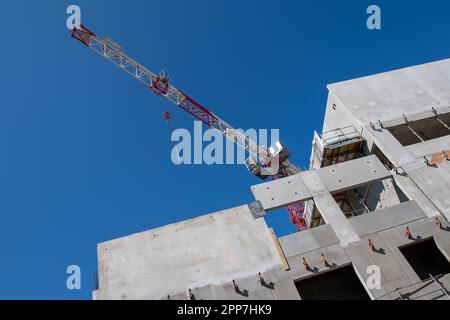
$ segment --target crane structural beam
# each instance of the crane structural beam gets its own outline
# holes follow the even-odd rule
[[[142,83],[153,92],[160,96],[165,98],[201,121],[206,125],[219,131],[224,136],[248,152],[250,156],[246,161],[247,168],[254,174],[263,180],[269,177],[275,179],[292,175],[301,171],[288,160],[290,154],[284,146],[277,142],[277,148],[268,148],[264,146],[260,146],[246,135],[241,130],[237,130],[186,94],[169,83],[169,76],[162,72],[158,74],[151,71],[125,54],[123,48],[110,39],[98,36],[81,24],[78,28],[74,28],[71,33],[71,37],[77,40],[114,64]],[[291,205],[286,208],[291,220],[296,226],[297,232],[305,229],[305,225],[303,203],[300,203]]]
[[[274,158],[270,153],[268,149],[260,146],[243,133],[241,130],[237,130],[180,90],[176,88],[169,83],[169,77],[163,72],[157,74],[151,71],[125,54],[122,48],[110,40],[98,36],[82,25],[78,28],[73,29],[71,36],[114,64],[142,83],[155,93],[165,98],[187,112],[202,122],[209,127],[219,130],[221,134],[241,147],[249,153],[253,159],[255,159],[259,166],[263,167],[270,172],[269,166]],[[266,176],[278,173],[274,172]]]

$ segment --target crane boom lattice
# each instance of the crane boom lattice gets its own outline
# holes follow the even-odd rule
[[[293,165],[287,159],[290,155],[287,150],[283,147],[275,154],[271,153],[271,150],[260,146],[243,133],[241,130],[237,130],[180,90],[176,88],[169,83],[169,77],[163,72],[157,74],[151,71],[125,54],[123,48],[108,38],[99,37],[81,24],[79,27],[72,30],[71,36],[114,64],[142,83],[152,91],[158,95],[165,98],[190,114],[208,126],[221,132],[221,134],[232,141],[245,150],[250,154],[250,158],[246,161],[247,167],[254,174],[263,179],[270,177],[274,178],[283,177],[300,171]],[[298,203],[289,206],[286,208],[292,222],[296,225],[297,232],[306,228],[304,216],[303,203]],[[279,166],[271,171],[271,165],[275,157]],[[271,174],[262,174],[260,170],[263,168]]]

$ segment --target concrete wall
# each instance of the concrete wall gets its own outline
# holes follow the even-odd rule
[[[450,161],[445,162],[434,167],[427,166],[424,162],[424,157],[430,158],[434,154],[450,149],[450,130],[449,135],[403,147],[387,128],[405,123],[404,116],[410,121],[434,117],[433,108],[440,114],[450,112],[450,59],[425,64],[329,85],[329,101],[338,104],[334,111],[328,103],[324,126],[327,130],[350,124],[363,127],[362,134],[371,151],[373,144],[376,144],[383,154],[395,167],[400,169],[401,176],[393,173],[395,181],[401,190],[412,199],[416,200],[418,204],[430,217],[441,214],[450,220],[450,198],[448,194],[450,187]],[[371,127],[370,123],[374,124],[375,128]],[[344,116],[346,120],[339,119]],[[379,122],[384,125],[380,127]]]
[[[338,128],[343,128],[349,126],[353,126],[358,129],[362,126],[361,125],[358,120],[356,116],[351,112],[334,92],[330,90],[328,97],[325,114],[325,117],[322,132],[326,132]]]
[[[432,218],[427,218],[413,200],[378,212],[353,218],[349,220],[362,240],[350,243],[346,248],[341,246],[337,237],[330,226],[326,225],[299,233],[280,238],[280,243],[289,263],[290,270],[288,272],[293,282],[320,275],[331,270],[351,264],[370,297],[374,299],[399,299],[399,292],[404,298],[437,299],[447,299],[437,283],[422,283],[400,251],[399,247],[424,239],[433,237],[444,255],[448,258],[450,257],[450,239],[448,223],[445,224],[443,229],[436,228]],[[367,280],[372,273],[368,272],[368,267],[374,265],[379,266],[381,271],[381,289],[372,289],[368,287]],[[450,288],[450,274],[438,279],[444,287]],[[408,240],[405,236],[405,229],[408,225],[413,234],[414,240]],[[326,258],[330,266],[324,266],[321,262],[322,253]],[[311,270],[306,270],[303,264],[303,257],[307,260]],[[374,244],[375,250],[370,249],[368,242],[369,237]],[[394,291],[395,289],[404,287],[404,289]]]
[[[202,287],[206,285],[218,285],[235,279],[248,277],[274,268],[281,263],[270,233],[263,219],[254,219],[247,205],[238,207],[125,237],[98,244],[99,276],[99,289],[95,296],[100,299],[157,299],[168,295],[175,296],[181,293],[185,295],[189,288]]]
[[[401,223],[397,226],[388,228],[383,227],[383,230],[365,235],[359,243],[355,243],[346,248],[347,253],[355,268],[365,283],[370,275],[366,272],[369,265],[376,265],[380,267],[381,273],[381,288],[369,290],[372,297],[376,299],[399,299],[398,292],[404,296],[413,299],[431,291],[439,290],[439,285],[435,283],[425,286],[402,254],[399,248],[405,245],[413,243],[422,239],[433,238],[445,256],[450,258],[450,245],[448,231],[445,229],[440,229],[435,226],[432,218],[427,218],[406,222],[400,220],[394,224]],[[448,299],[441,290],[420,299],[429,299],[433,298]],[[450,288],[450,275],[448,275],[441,280],[446,288]],[[405,231],[407,225],[413,234],[413,239],[407,239]],[[374,244],[376,250],[370,250],[367,244],[369,237]],[[401,288],[406,286],[406,288],[393,293],[396,288]],[[404,210],[402,214],[407,213]]]

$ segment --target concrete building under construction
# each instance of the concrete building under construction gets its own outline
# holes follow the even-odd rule
[[[328,85],[329,92],[322,133],[314,132],[309,171],[251,186],[255,202],[98,244],[98,284],[93,293],[93,299],[225,299],[229,300],[256,299],[449,299],[450,280],[450,120],[450,59]],[[278,238],[265,222],[265,218],[271,211],[300,202],[304,203],[307,230]]]

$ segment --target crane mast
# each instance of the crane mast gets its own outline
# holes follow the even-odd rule
[[[223,136],[229,139],[248,152],[250,156],[246,161],[247,168],[254,174],[263,180],[269,177],[276,179],[298,173],[300,170],[288,160],[290,154],[284,146],[277,142],[276,148],[268,148],[260,146],[243,133],[241,130],[237,130],[186,94],[169,83],[169,76],[162,72],[158,74],[154,73],[125,54],[123,48],[109,38],[98,36],[82,25],[72,30],[71,36],[114,64],[142,83],[155,93],[160,96],[165,98],[204,123],[204,124],[221,132]],[[299,203],[286,207],[291,220],[295,225],[298,231],[306,229],[303,204]],[[277,161],[277,166],[272,166],[273,161]]]

